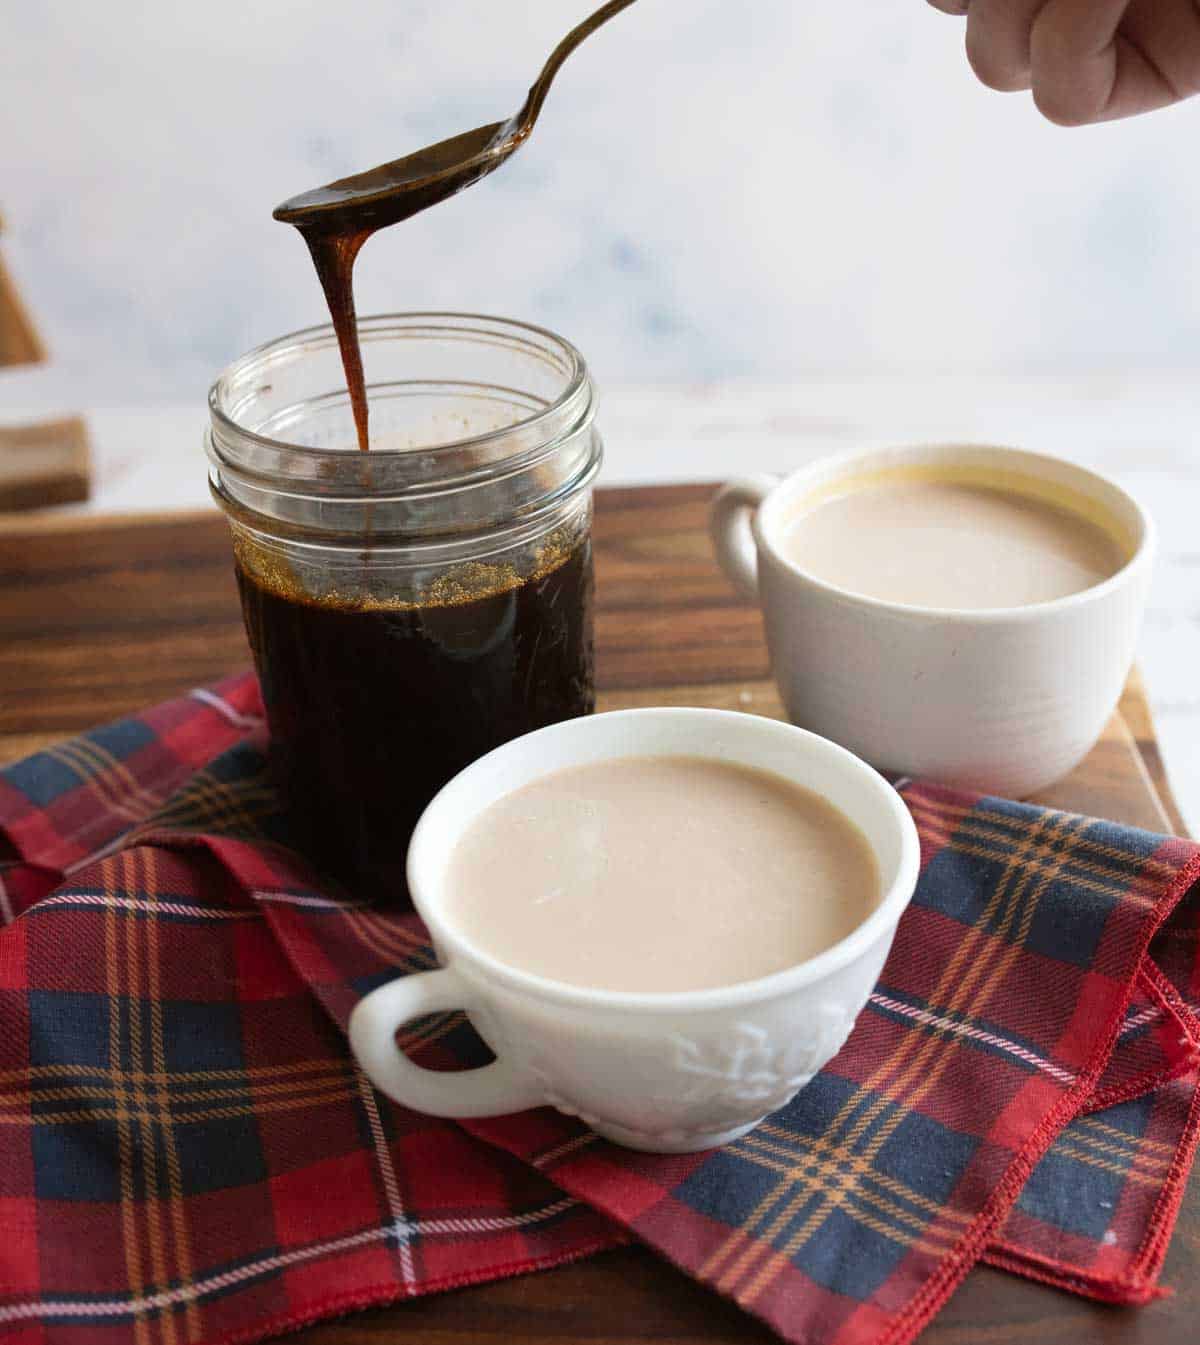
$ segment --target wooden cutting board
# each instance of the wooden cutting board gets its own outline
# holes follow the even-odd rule
[[[0,523],[0,759],[12,759],[55,739],[222,676],[248,663],[224,521],[214,513],[126,518],[44,516]],[[779,717],[758,612],[739,600],[714,566],[703,526],[711,486],[609,489],[598,493],[596,523],[598,681],[601,709],[654,704],[710,705]],[[511,1345],[579,1341],[600,1345],[769,1340],[767,1330],[640,1248],[605,1253],[581,1264],[375,1310],[298,1333],[307,1345],[361,1345],[393,1339],[455,1345]],[[988,1268],[976,1268],[922,1340],[930,1345],[1056,1345],[1083,1339],[1121,1345],[1196,1345],[1200,1330],[1200,1182],[1192,1182],[1163,1275],[1178,1296],[1136,1311],[1104,1307]],[[1182,823],[1167,786],[1143,690],[1135,676],[1101,742],[1080,768],[1041,799],[1047,803],[1160,831],[1181,832]]]

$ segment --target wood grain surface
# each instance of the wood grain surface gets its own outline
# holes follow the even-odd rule
[[[32,517],[0,525],[0,761],[238,669],[248,662],[223,519],[207,514],[161,518]],[[598,677],[601,709],[644,704],[712,705],[778,716],[782,712],[769,673],[759,615],[737,598],[713,564],[703,526],[709,486],[601,490],[596,515]],[[355,1345],[399,1339],[441,1345],[554,1345],[558,1342],[727,1342],[771,1339],[768,1331],[640,1248],[628,1248],[556,1270],[374,1310],[299,1333],[306,1345]],[[1049,1345],[1086,1340],[1112,1345],[1194,1345],[1200,1338],[1200,1183],[1192,1182],[1163,1275],[1177,1295],[1136,1311],[1106,1307],[986,1268],[976,1269],[922,1338],[929,1345]],[[1045,802],[1162,831],[1182,829],[1159,758],[1145,696],[1135,676],[1100,744],[1080,768],[1046,795]]]

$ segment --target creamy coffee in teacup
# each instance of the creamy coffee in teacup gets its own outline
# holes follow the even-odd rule
[[[562,769],[535,780],[495,802],[476,819],[456,846],[445,877],[445,913],[474,944],[511,966],[572,985],[624,991],[665,992],[705,989],[756,980],[807,960],[833,946],[865,920],[880,900],[880,877],[871,847],[861,830],[825,798],[772,772],[696,756],[626,756]]]
[[[467,767],[428,805],[407,856],[410,891],[442,965],[378,986],[357,1005],[348,1023],[352,1049],[373,1084],[403,1105],[446,1117],[490,1116],[550,1104],[619,1143],[654,1152],[687,1152],[729,1142],[785,1103],[840,1050],[878,977],[920,870],[920,839],[901,797],[877,773],[840,747],[790,725],[752,715],[704,709],[653,708],[579,717],[516,739]],[[463,1009],[496,1058],[481,1068],[458,1072],[426,1070],[396,1048],[400,1025],[445,1009]]]

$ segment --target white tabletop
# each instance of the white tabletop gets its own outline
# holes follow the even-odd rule
[[[820,455],[875,443],[951,440],[1014,444],[1068,456],[1112,474],[1145,503],[1160,525],[1162,548],[1142,640],[1141,658],[1171,779],[1193,832],[1200,832],[1200,530],[1200,381],[1191,375],[1107,373],[1078,377],[810,378],[786,384],[727,382],[708,385],[620,384],[602,387],[600,422],[607,450],[602,480],[610,484],[713,480],[750,471],[785,471]],[[0,423],[18,423],[44,415],[83,411],[88,424],[96,472],[93,499],[80,512],[210,508],[201,443],[205,414],[202,389],[192,404],[136,407],[73,406],[50,371],[12,371],[0,375]]]

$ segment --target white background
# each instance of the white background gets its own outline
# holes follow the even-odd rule
[[[436,307],[500,312],[555,326],[585,350],[602,380],[793,376],[806,371],[1193,369],[1200,358],[1200,106],[1189,105],[1123,124],[1067,131],[1041,122],[1025,95],[995,95],[976,85],[961,55],[962,24],[915,0],[639,0],[571,58],[550,97],[538,135],[501,175],[367,246],[360,264],[361,312]],[[0,203],[9,224],[6,252],[58,358],[92,399],[198,399],[213,371],[250,346],[322,316],[300,240],[270,217],[271,206],[296,191],[514,111],[551,45],[592,6],[575,0],[105,0],[0,0]]]

